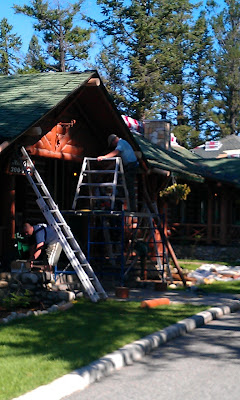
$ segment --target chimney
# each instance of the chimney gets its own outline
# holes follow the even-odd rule
[[[161,116],[161,119],[157,120],[145,120],[144,123],[144,136],[149,139],[152,143],[163,148],[164,149],[171,150],[171,122],[165,118],[167,118],[167,113],[164,109],[160,112]]]

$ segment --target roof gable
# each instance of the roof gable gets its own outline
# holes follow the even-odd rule
[[[0,76],[0,135],[1,141],[6,140],[11,140],[16,138],[34,124],[52,109],[56,107],[62,101],[82,85],[94,75],[96,71],[81,73],[48,73],[4,76]]]

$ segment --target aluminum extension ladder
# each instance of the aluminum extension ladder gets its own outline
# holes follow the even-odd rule
[[[77,186],[75,196],[73,202],[72,209],[75,210],[79,199],[88,199],[91,210],[98,208],[97,202],[102,200],[110,202],[110,209],[114,210],[116,200],[122,201],[126,200],[128,210],[129,208],[129,199],[126,185],[122,160],[120,157],[116,157],[105,159],[99,163],[96,158],[91,158],[85,157],[83,161],[82,167]],[[105,165],[109,164],[110,169],[99,169],[103,164]],[[87,194],[82,192],[85,187],[87,190]],[[121,191],[124,193],[124,197],[119,195]],[[108,176],[109,180],[110,181],[106,182],[106,177]],[[105,192],[110,189],[110,194]],[[104,190],[104,194],[100,192]]]
[[[58,236],[59,241],[71,265],[75,271],[82,285],[84,291],[93,302],[96,302],[101,299],[105,299],[108,297],[95,274],[92,268],[88,262],[78,243],[74,237],[69,227],[51,196],[48,190],[35,167],[25,148],[22,146],[21,151],[22,154],[21,161],[24,172],[37,197],[36,201],[49,225],[54,229]]]

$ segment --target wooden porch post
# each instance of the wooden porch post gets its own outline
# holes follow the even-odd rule
[[[227,243],[227,209],[228,211],[227,204],[227,193],[225,188],[223,187],[221,194],[220,214],[220,244],[222,245],[226,245]]]
[[[213,215],[213,194],[210,185],[208,185],[208,202],[207,219],[207,244],[211,244],[212,242],[212,233]]]
[[[14,175],[10,175],[4,174],[3,176],[3,180],[4,190],[1,203],[2,205],[2,211],[1,209],[2,217],[2,223],[6,228],[7,237],[6,238],[6,247],[9,249],[11,246],[11,241],[14,237],[15,231],[15,177]]]

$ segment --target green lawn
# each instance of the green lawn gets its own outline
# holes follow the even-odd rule
[[[189,270],[195,270],[201,266],[203,264],[213,264],[230,266],[239,265],[239,263],[232,261],[226,262],[218,261],[200,260],[195,259],[197,260],[182,259],[178,259],[179,264],[181,268]]]
[[[240,280],[232,280],[230,281],[224,282],[218,281],[211,283],[213,284],[204,285],[200,285],[198,286],[199,288],[204,290],[207,293],[225,293],[236,294],[240,294]]]
[[[9,325],[0,325],[0,400],[6,400],[11,399],[49,382],[75,369],[86,365],[104,355],[115,350],[124,345],[161,329],[207,308],[188,305],[176,305],[162,306],[152,309],[141,308],[139,302],[122,302],[109,300],[95,304],[83,299],[67,311],[12,321]]]
[[[20,320],[16,320],[7,325],[0,325],[0,400],[9,400],[42,385],[46,384],[59,377],[73,370],[87,365],[91,362],[131,342],[168,326],[205,309],[205,306],[179,305],[160,306],[149,310],[140,307],[140,302],[122,302],[109,300],[95,304],[83,299],[74,305],[70,310],[36,317],[31,317]],[[230,281],[226,282],[217,282],[210,285],[202,285],[201,288],[208,292],[240,293],[240,281]],[[192,270],[205,263],[220,264],[219,262],[196,260],[179,260],[180,267]]]

